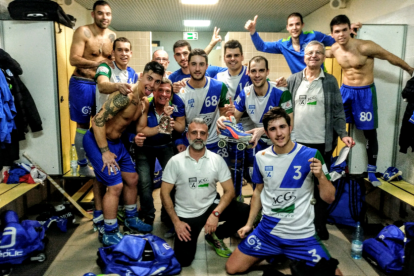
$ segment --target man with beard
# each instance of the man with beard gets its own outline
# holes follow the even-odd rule
[[[362,130],[367,141],[366,147],[368,159],[367,173],[370,181],[375,187],[382,184],[375,176],[378,151],[378,144],[376,128],[378,128],[377,94],[374,82],[374,58],[386,60],[392,64],[403,69],[412,77],[414,69],[401,59],[373,42],[368,40],[355,39],[351,37],[351,27],[349,18],[344,15],[338,15],[330,22],[331,34],[336,42],[332,47],[330,51],[327,51],[326,57],[335,57],[342,68],[343,72],[343,84],[341,90],[345,113],[347,123],[355,123],[356,128]]]
[[[291,95],[289,91],[281,91],[266,79],[269,74],[268,63],[267,59],[261,56],[254,56],[249,62],[249,76],[253,84],[243,89],[235,101],[235,109],[234,116],[237,122],[239,121],[245,111],[246,112],[254,124],[255,128],[246,132],[252,134],[252,138],[250,142],[254,144],[255,152],[257,152],[268,147],[271,142],[264,134],[265,134],[262,120],[265,113],[274,107],[282,107],[289,115],[293,122],[293,112],[291,100]],[[227,125],[230,121],[230,117],[221,116],[217,121],[218,130],[225,129]],[[249,163],[253,164],[253,152],[249,157]]]
[[[111,6],[105,1],[96,1],[93,6],[93,10],[91,14],[94,19],[94,23],[89,25],[81,26],[75,31],[70,51],[70,64],[76,67],[70,80],[69,87],[69,98],[70,114],[71,120],[77,122],[77,127],[75,139],[75,145],[78,157],[79,171],[79,175],[90,176],[95,176],[88,166],[84,149],[82,146],[83,137],[88,129],[91,115],[95,115],[95,99],[96,85],[94,79],[97,67],[103,63],[113,66],[111,59],[112,47],[113,42],[116,36],[114,32],[108,29],[112,19]]]
[[[103,244],[106,246],[119,243],[123,236],[119,231],[116,217],[117,213],[119,198],[122,192],[125,205],[126,218],[124,222],[126,228],[132,231],[147,232],[152,231],[152,225],[144,224],[138,217],[137,206],[136,202],[137,198],[137,187],[138,175],[135,171],[134,165],[129,154],[120,139],[122,133],[130,123],[139,119],[142,115],[144,110],[148,110],[149,103],[146,97],[155,89],[157,89],[165,72],[164,68],[157,62],[149,62],[144,69],[143,76],[132,93],[124,95],[119,92],[112,93],[104,104],[103,107],[93,119],[92,124],[92,129],[88,131],[85,135],[83,143],[88,157],[94,168],[97,180],[107,186],[107,190],[103,198],[103,207],[104,225]],[[145,138],[142,133],[138,133],[135,138],[137,145],[141,147]]]
[[[207,141],[207,149],[215,153],[221,154],[222,157],[227,157],[225,152],[221,152],[217,144],[219,139],[216,130],[216,119],[219,115],[224,115],[227,109],[224,105],[230,103],[226,97],[228,88],[224,83],[205,76],[206,71],[208,67],[208,57],[204,50],[200,49],[193,49],[189,55],[189,69],[191,77],[187,82],[185,87],[181,88],[179,93],[173,95],[173,100],[174,110],[173,117],[175,117],[176,131],[183,132],[185,128],[196,116],[204,119],[210,131]]]
[[[183,267],[191,265],[196,252],[198,236],[203,227],[206,234],[205,238],[208,243],[213,246],[219,256],[227,258],[232,254],[223,241],[223,239],[232,235],[237,231],[239,225],[243,225],[247,220],[249,209],[248,205],[233,200],[235,193],[229,170],[223,158],[207,149],[208,127],[204,119],[195,117],[189,124],[187,135],[190,145],[187,150],[176,155],[170,159],[163,173],[161,192],[162,201],[174,225],[177,236],[174,242],[175,256]],[[176,190],[175,199],[175,209],[169,194],[175,185]],[[223,195],[219,199],[216,186],[219,181],[223,189]],[[225,221],[225,223],[218,226],[219,221]]]
[[[330,255],[315,233],[315,229],[313,224],[314,212],[311,203],[314,191],[314,178],[318,179],[320,196],[325,202],[333,203],[335,196],[335,188],[332,184],[322,156],[316,149],[311,149],[291,141],[290,136],[292,129],[290,116],[282,108],[276,107],[269,110],[263,117],[263,123],[266,134],[272,142],[272,146],[258,152],[255,157],[253,174],[252,178],[257,185],[252,197],[250,214],[247,224],[238,231],[241,238],[247,237],[238,246],[226,263],[226,271],[230,274],[243,273],[255,263],[265,258],[283,254],[292,260],[299,261],[304,260],[309,267],[306,272],[310,274],[313,267],[323,258],[332,262]],[[262,209],[263,216],[258,226],[253,230],[253,224],[258,213]],[[339,270],[335,271],[340,275]]]

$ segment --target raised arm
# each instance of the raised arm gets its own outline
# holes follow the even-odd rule
[[[208,55],[218,42],[222,41],[222,39],[220,35],[219,36],[220,28],[215,27],[214,30],[212,38],[209,44],[204,50],[206,53]]]
[[[272,42],[264,42],[260,37],[256,31],[256,25],[258,16],[256,15],[253,20],[248,20],[245,25],[245,29],[249,31],[254,45],[257,50],[260,51],[268,53],[272,53],[281,54],[281,52],[278,45],[278,41]]]
[[[375,58],[380,58],[378,59],[386,60],[393,65],[397,66],[408,72],[410,76],[412,76],[414,71],[414,68],[410,67],[405,61],[393,54],[382,48],[382,47],[375,43],[371,41],[364,41],[359,47],[359,51],[364,55]]]
[[[101,110],[95,116],[92,121],[92,126],[96,142],[102,154],[103,165],[102,172],[105,167],[108,167],[108,174],[110,174],[110,169],[116,173],[115,166],[119,168],[119,167],[115,160],[116,155],[109,151],[108,144],[106,137],[106,122],[111,119],[115,117],[120,111],[127,107],[130,102],[128,96],[123,95],[118,92],[114,92],[108,99],[104,104]]]
[[[86,26],[82,26],[77,29],[74,34],[70,51],[70,57],[69,57],[71,65],[80,68],[94,68],[98,67],[102,63],[106,63],[111,66],[111,61],[107,59],[103,59],[98,61],[94,61],[86,59],[83,57],[87,40],[92,36],[90,29]]]

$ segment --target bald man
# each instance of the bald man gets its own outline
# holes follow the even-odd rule
[[[152,58],[152,61],[155,61],[159,63],[163,66],[165,70],[165,74],[164,77],[168,77],[172,72],[171,71],[167,71],[168,66],[170,62],[169,63],[169,58],[168,53],[164,50],[159,49],[159,50],[154,51]]]

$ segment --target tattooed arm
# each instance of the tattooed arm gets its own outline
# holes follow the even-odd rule
[[[108,174],[112,171],[116,172],[115,167],[119,167],[115,160],[117,157],[116,155],[109,151],[108,145],[106,137],[106,122],[111,119],[115,117],[120,111],[127,107],[131,100],[128,96],[123,95],[118,92],[112,93],[101,109],[92,120],[92,126],[96,142],[102,154],[103,165],[102,170],[103,172],[106,167],[108,167]]]
[[[108,65],[113,66],[111,61],[108,59],[103,59],[99,61],[94,61],[83,58],[87,41],[92,38],[92,34],[90,30],[87,26],[80,27],[74,32],[73,39],[70,51],[70,64],[78,68],[94,68],[98,67],[102,63],[107,63]]]

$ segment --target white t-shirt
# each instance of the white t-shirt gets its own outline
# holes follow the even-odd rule
[[[321,154],[316,150],[296,143],[291,152],[279,155],[275,153],[272,146],[264,150],[258,152],[255,157],[252,179],[254,183],[263,183],[264,187],[261,193],[262,213],[268,217],[275,224],[271,233],[272,234],[285,239],[298,239],[307,238],[313,236],[315,232],[313,221],[314,219],[314,207],[311,203],[314,191],[314,178],[313,174],[310,170],[310,164],[309,159],[314,157],[320,160],[322,164],[322,169],[328,180],[330,179],[326,165]]]
[[[137,82],[138,76],[133,69],[129,67],[125,70],[121,70],[113,60],[114,67],[116,68],[112,68],[105,63],[98,66],[95,77],[95,81],[100,75],[104,75],[108,77],[111,83],[124,83],[133,84]],[[108,98],[110,94],[99,93],[98,86],[97,84],[96,89],[96,96],[95,94],[96,102],[96,112],[99,112],[105,102]]]
[[[296,141],[304,143],[317,144],[321,144],[325,143],[325,99],[323,91],[322,80],[325,76],[323,70],[321,70],[320,75],[310,83],[306,78],[305,74],[305,70],[303,70],[303,76],[302,81],[296,93],[294,101],[295,101],[294,119],[295,125],[295,133]]]
[[[187,150],[172,157],[167,164],[163,172],[162,181],[175,185],[176,189],[175,200],[175,209],[177,216],[185,218],[193,218],[202,215],[213,203],[217,195],[216,182],[224,182],[232,178],[226,163],[222,157],[206,149],[205,154],[198,162],[189,155],[189,146]]]

